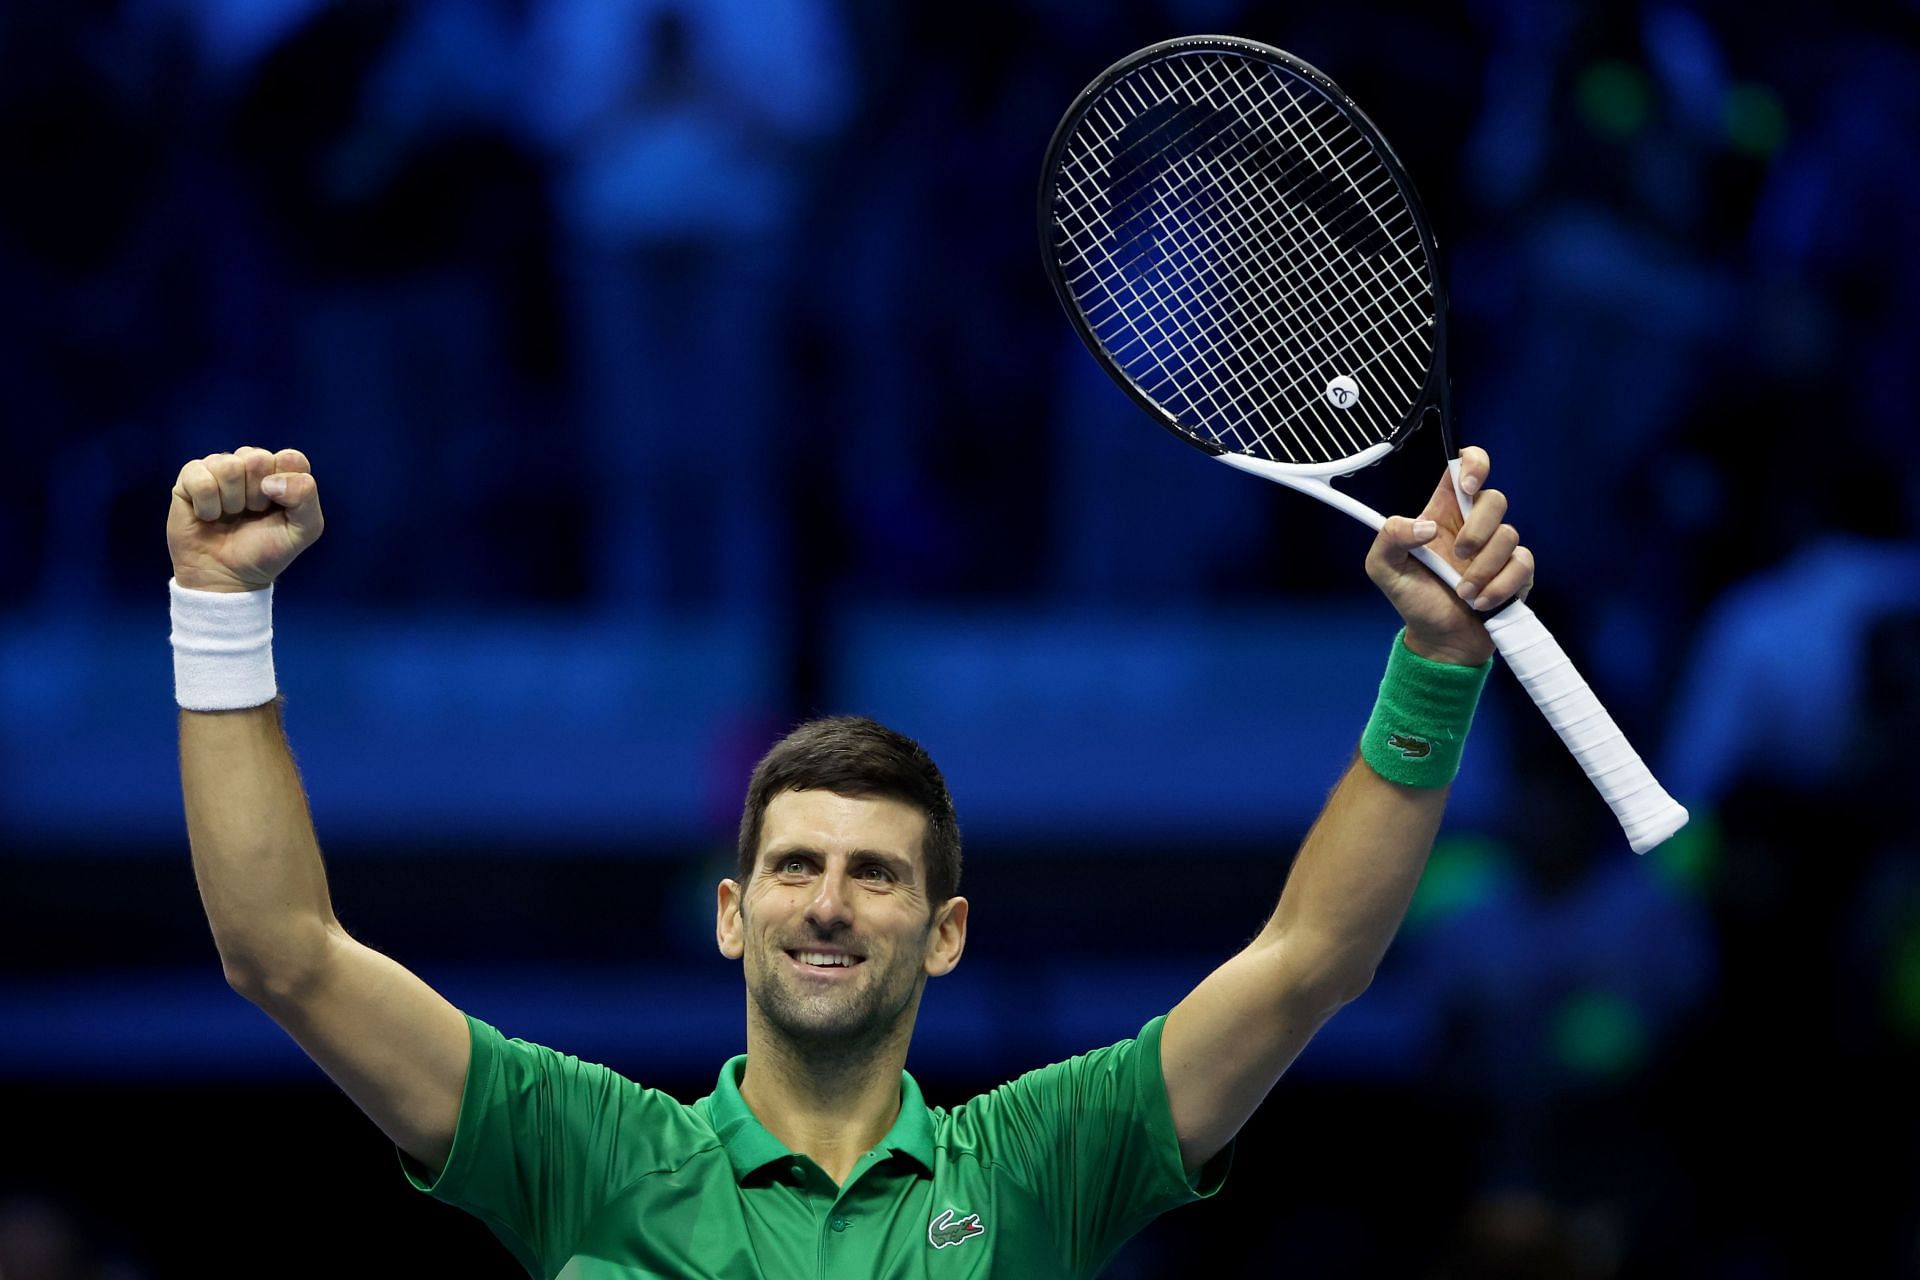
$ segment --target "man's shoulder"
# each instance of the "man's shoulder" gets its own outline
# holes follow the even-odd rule
[[[1004,1083],[952,1107],[930,1107],[937,1145],[948,1148],[986,1148],[1010,1131],[1024,1133],[1070,1123],[1084,1107],[1109,1106],[1119,1083],[1122,1094],[1136,1072],[1149,1069],[1157,1073],[1159,1035],[1164,1014],[1151,1019],[1137,1035],[1032,1068]]]
[[[473,1026],[476,1064],[501,1073],[509,1093],[535,1087],[546,1095],[548,1105],[587,1108],[598,1114],[617,1116],[622,1122],[639,1122],[686,1130],[689,1137],[713,1133],[707,1097],[689,1105],[661,1089],[640,1082],[611,1065],[572,1054],[536,1041],[507,1036],[495,1027],[469,1014]]]

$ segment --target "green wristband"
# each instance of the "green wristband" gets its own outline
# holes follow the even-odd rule
[[[1395,639],[1377,701],[1361,742],[1361,755],[1375,772],[1391,782],[1414,787],[1447,786],[1457,774],[1468,729],[1493,660],[1474,667],[1434,662],[1406,648],[1404,627]]]

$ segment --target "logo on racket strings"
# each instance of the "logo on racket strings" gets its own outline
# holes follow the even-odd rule
[[[1328,402],[1337,408],[1344,410],[1352,408],[1357,402],[1359,389],[1355,380],[1346,375],[1340,375],[1329,381],[1325,392]]]

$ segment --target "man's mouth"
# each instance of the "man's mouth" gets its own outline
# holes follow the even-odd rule
[[[836,952],[827,952],[798,949],[790,949],[785,952],[797,964],[808,969],[830,972],[853,968],[864,962],[865,957]]]

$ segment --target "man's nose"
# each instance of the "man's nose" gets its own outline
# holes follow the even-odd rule
[[[809,903],[806,915],[808,922],[823,933],[850,926],[848,882],[843,871],[826,870],[819,878],[814,896]]]

